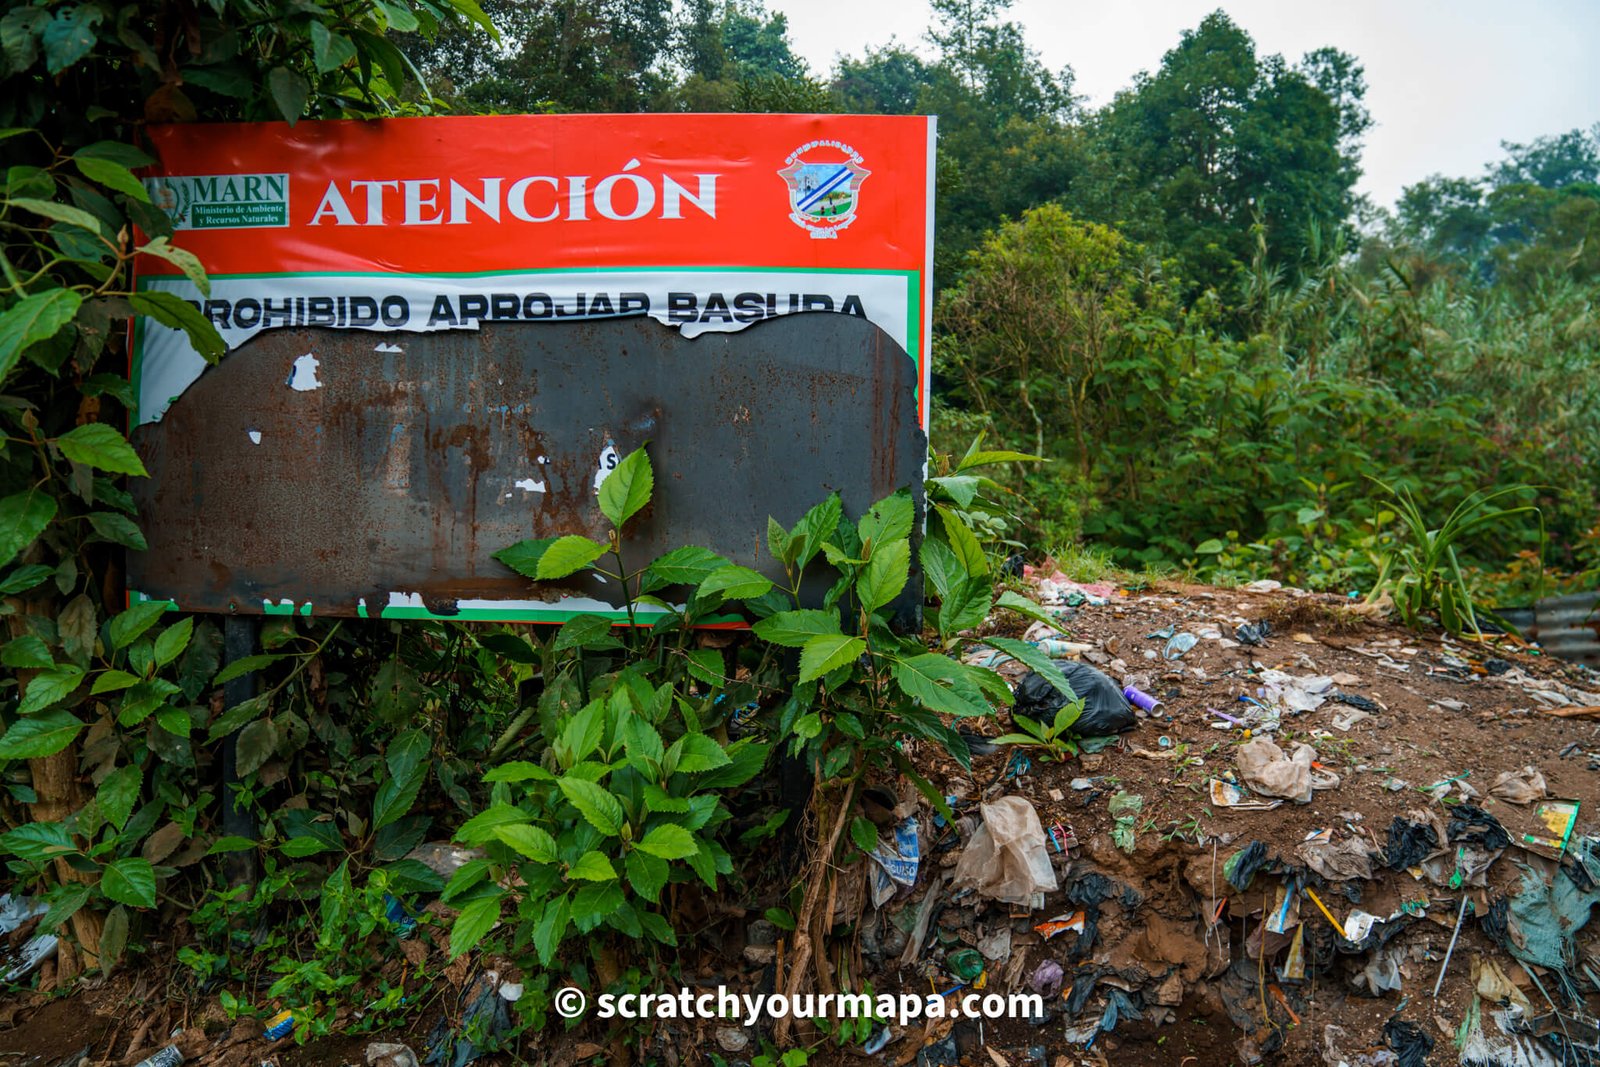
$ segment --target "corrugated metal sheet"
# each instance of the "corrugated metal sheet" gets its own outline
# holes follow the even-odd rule
[[[1600,594],[1586,592],[1548,599],[1537,603],[1535,609],[1534,638],[1547,652],[1564,659],[1600,667]]]
[[[780,578],[766,547],[766,517],[790,524],[835,490],[852,516],[900,487],[912,489],[920,509],[927,440],[918,424],[918,364],[881,329],[853,315],[807,313],[693,340],[646,318],[560,323],[494,323],[476,331],[392,335],[323,329],[281,329],[265,333],[205,372],[157,422],[140,428],[133,439],[152,475],[133,484],[150,551],[130,554],[130,587],[194,611],[258,613],[288,603],[325,615],[377,614],[398,597],[439,614],[458,614],[458,602],[576,599],[618,605],[617,585],[588,575],[537,589],[490,555],[524,538],[580,534],[604,540],[606,527],[594,500],[598,474],[648,441],[655,473],[655,501],[630,527],[624,548],[631,568],[682,545],[699,545]],[[921,603],[915,581],[906,602]]]

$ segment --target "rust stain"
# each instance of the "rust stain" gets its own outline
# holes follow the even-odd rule
[[[816,314],[787,317],[733,334],[710,334],[692,341],[648,319],[552,324],[503,323],[472,331],[399,336],[399,352],[374,351],[388,335],[316,329],[267,331],[207,372],[155,423],[137,429],[133,439],[152,476],[133,487],[151,549],[130,559],[130,587],[195,610],[260,612],[262,601],[311,601],[317,614],[354,615],[361,598],[375,615],[399,592],[445,615],[461,599],[553,601],[565,594],[616,603],[618,589],[586,578],[537,587],[491,558],[494,551],[526,538],[578,533],[603,540],[606,528],[593,496],[601,449],[611,440],[622,455],[649,440],[656,477],[656,500],[630,527],[625,542],[630,567],[681,544],[702,544],[748,566],[774,569],[757,536],[769,514],[788,524],[836,487],[853,515],[900,486],[919,494],[926,439],[916,425],[916,363],[875,327],[854,317]],[[321,387],[301,392],[285,385],[295,358],[315,353]]]

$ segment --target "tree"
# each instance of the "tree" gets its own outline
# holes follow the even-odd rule
[[[628,112],[648,109],[670,82],[665,69],[668,39],[662,28],[670,21],[671,0],[490,0],[486,9],[505,46],[498,50],[483,47],[481,40],[462,30],[431,40],[417,35],[406,41],[407,53],[460,108],[477,112],[601,111]]]
[[[1251,37],[1220,11],[1183,35],[1154,75],[1142,75],[1093,120],[1097,152],[1107,163],[1101,175],[1107,185],[1075,190],[1068,200],[1104,221],[1120,221],[1134,239],[1172,251],[1192,289],[1228,284],[1251,256],[1251,226],[1265,224],[1272,262],[1292,262],[1304,252],[1314,224],[1326,233],[1344,224],[1352,208],[1359,134],[1367,121],[1360,103],[1365,84],[1354,61],[1326,48],[1309,56],[1303,72],[1289,68],[1279,56],[1258,57]]]

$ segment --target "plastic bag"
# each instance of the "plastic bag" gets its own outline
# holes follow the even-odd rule
[[[952,883],[952,889],[973,888],[983,897],[1024,906],[1029,905],[1035,894],[1057,890],[1058,884],[1045,844],[1045,835],[1037,813],[1029,800],[1019,796],[1006,796],[980,806],[983,821],[957,862]]]
[[[1254,790],[1265,795],[1286,798],[1301,803],[1310,803],[1314,789],[1336,787],[1339,783],[1338,777],[1327,772],[1319,772],[1311,766],[1318,753],[1307,744],[1297,744],[1292,757],[1286,756],[1280,747],[1266,738],[1259,738],[1242,745],[1238,752],[1239,773],[1242,780]]]
[[[1075,694],[1084,701],[1084,710],[1072,728],[1077,735],[1085,737],[1108,736],[1131,729],[1136,724],[1136,715],[1120,687],[1103,673],[1089,665],[1074,660],[1053,660],[1054,665],[1062,671]],[[1015,710],[1031,717],[1049,722],[1068,699],[1036,672],[1029,671],[1015,687]]]
[[[1547,784],[1541,773],[1533,766],[1525,766],[1522,770],[1504,772],[1498,775],[1490,789],[1491,796],[1517,805],[1527,805],[1545,798],[1548,794]]]

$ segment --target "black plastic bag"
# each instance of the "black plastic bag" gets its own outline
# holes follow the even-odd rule
[[[1496,818],[1480,808],[1469,804],[1461,804],[1451,810],[1451,818],[1447,828],[1447,834],[1451,843],[1468,842],[1489,851],[1506,848],[1511,844],[1511,838]]]
[[[1136,724],[1136,715],[1118,685],[1106,675],[1089,665],[1074,660],[1053,660],[1054,665],[1061,670],[1076,695],[1084,701],[1084,710],[1073,727],[1073,732],[1084,737],[1108,736],[1131,729]],[[1050,682],[1031,670],[1016,686],[1014,710],[1035,719],[1050,721],[1067,700]]]
[[[1397,815],[1393,820],[1389,829],[1387,843],[1384,853],[1387,865],[1393,870],[1400,871],[1419,865],[1423,859],[1437,851],[1441,844],[1434,829],[1424,824],[1411,823]]]
[[[1417,1025],[1392,1017],[1385,1025],[1383,1031],[1386,1042],[1398,1059],[1398,1067],[1426,1067],[1428,1054],[1434,1046],[1434,1040]]]

